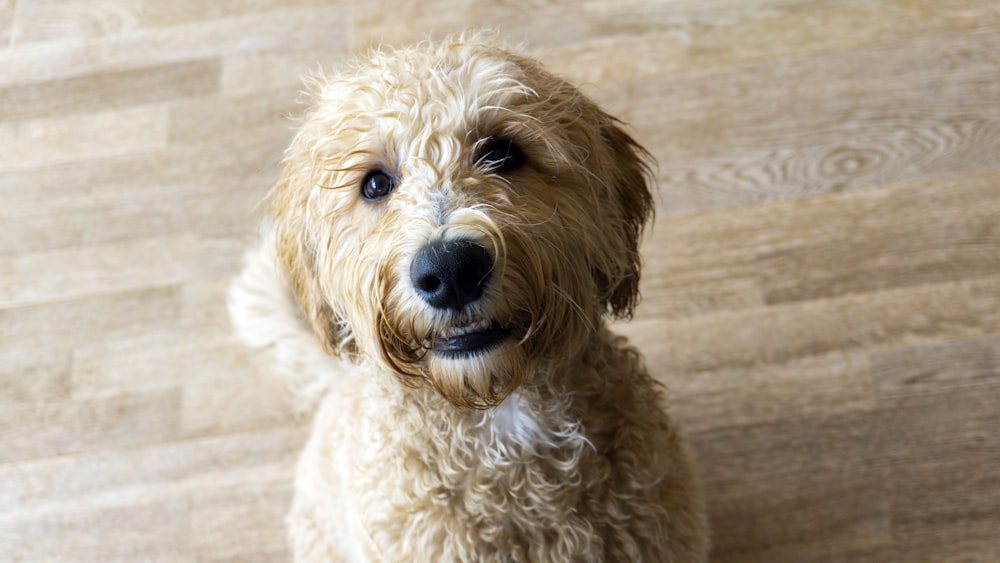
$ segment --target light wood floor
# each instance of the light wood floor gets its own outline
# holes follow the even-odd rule
[[[702,465],[715,533],[714,561],[1000,562],[1000,3],[994,0],[643,0],[485,2],[385,0],[346,3],[299,0],[0,0],[0,561],[280,561],[288,558],[283,538],[293,465],[305,434],[291,417],[283,390],[231,336],[223,293],[254,230],[255,204],[268,188],[291,130],[283,115],[294,110],[300,71],[335,65],[346,53],[381,41],[396,44],[472,26],[498,27],[626,120],[659,161],[659,217],[645,245],[644,301],[634,322],[619,327],[645,350],[650,367],[670,386],[673,413],[685,426]]]

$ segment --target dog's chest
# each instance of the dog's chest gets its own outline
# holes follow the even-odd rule
[[[381,501],[396,505],[390,512],[432,511],[484,522],[517,519],[548,507],[575,505],[582,493],[581,475],[587,474],[587,466],[593,463],[593,450],[578,421],[570,417],[564,405],[539,408],[527,398],[515,393],[493,411],[482,412],[462,418],[426,412],[419,417],[378,417],[376,434],[381,437],[381,447],[353,453],[352,459],[370,467],[362,472],[364,480],[372,480],[370,491],[380,491]],[[543,496],[552,497],[552,502],[539,502]]]
[[[607,460],[596,451],[567,404],[541,403],[530,396],[516,395],[492,411],[458,413],[455,409],[415,408],[435,406],[430,400],[416,402],[359,379],[361,393],[331,394],[317,418],[313,439],[303,456],[301,466],[315,469],[316,490],[328,496],[323,505],[337,508],[333,517],[372,542],[373,553],[399,555],[394,560],[426,560],[428,552],[442,554],[437,560],[457,560],[443,554],[483,550],[482,540],[510,554],[524,550],[523,557],[504,557],[495,560],[546,560],[526,555],[532,550],[553,548],[560,538],[575,538],[575,549],[587,544],[594,529],[589,522],[606,487]],[[458,521],[462,534],[456,534]]]
[[[552,430],[526,403],[519,393],[514,393],[509,397],[491,413],[487,417],[491,432],[487,440],[495,443],[500,447],[506,449],[516,446],[530,446],[536,443],[548,441],[546,434]]]

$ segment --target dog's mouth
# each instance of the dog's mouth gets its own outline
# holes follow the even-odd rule
[[[501,325],[495,321],[483,319],[466,324],[449,326],[438,333],[433,339],[433,350],[435,354],[446,357],[459,357],[475,355],[489,351],[504,342],[510,336],[510,329]]]

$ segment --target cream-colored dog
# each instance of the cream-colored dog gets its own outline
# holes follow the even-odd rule
[[[270,211],[261,242],[230,292],[230,309],[239,332],[251,346],[269,346],[307,404],[318,406],[310,439],[300,459],[289,523],[296,560],[435,562],[701,561],[706,558],[707,532],[703,504],[684,444],[661,406],[661,389],[647,373],[638,352],[608,330],[606,317],[629,317],[637,300],[640,232],[652,212],[645,152],[615,121],[569,83],[474,33],[402,50],[375,53],[344,71],[312,80],[314,102],[287,153],[284,171],[269,197]]]

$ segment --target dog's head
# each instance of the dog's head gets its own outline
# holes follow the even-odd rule
[[[545,71],[535,62],[470,35],[408,49],[376,53],[345,71],[313,79],[314,103],[286,156],[286,167],[271,195],[271,215],[280,263],[327,351],[360,357],[398,375],[407,384],[429,383],[455,405],[481,407],[497,404],[532,374],[543,374],[580,353],[606,314],[629,317],[636,302],[640,262],[637,245],[644,224],[653,211],[646,152],[609,116],[567,82]]]

